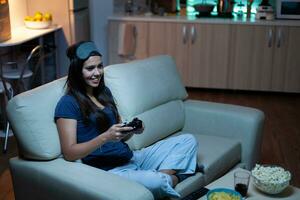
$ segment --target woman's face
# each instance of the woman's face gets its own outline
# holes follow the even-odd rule
[[[91,56],[85,61],[83,65],[82,72],[83,78],[87,86],[93,88],[98,87],[99,84],[104,72],[103,70],[103,66],[102,59],[100,56]]]

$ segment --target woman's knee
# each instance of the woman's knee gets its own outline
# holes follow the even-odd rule
[[[195,136],[189,133],[187,133],[182,135],[181,135],[183,143],[188,144],[189,144],[189,146],[196,148],[198,147],[198,142],[196,138],[194,137]]]

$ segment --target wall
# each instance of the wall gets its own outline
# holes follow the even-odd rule
[[[107,65],[108,61],[108,43],[107,39],[108,37],[107,35],[108,17],[112,15],[113,13],[113,1],[111,0],[107,1],[101,0],[102,1],[96,0],[90,0],[89,3],[90,14],[91,34],[91,40],[95,42],[96,46],[103,56],[103,61],[104,65]]]

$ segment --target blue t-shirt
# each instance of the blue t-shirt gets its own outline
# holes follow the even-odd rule
[[[101,134],[96,125],[96,120],[93,114],[89,118],[89,124],[84,123],[84,119],[77,101],[73,96],[69,95],[63,95],[57,104],[55,111],[55,121],[60,118],[76,119],[77,123],[77,143],[82,143],[90,140],[96,137]],[[122,141],[116,142],[108,142],[104,144],[91,153],[87,156],[82,159],[83,163],[102,169],[107,170],[126,164],[130,160],[133,155],[132,151],[130,149],[126,143]],[[111,125],[118,123],[113,113],[112,108],[108,107],[104,107],[103,111],[107,116]]]

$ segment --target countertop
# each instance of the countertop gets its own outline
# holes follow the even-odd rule
[[[257,25],[284,26],[299,26],[300,28],[300,20],[259,20],[255,19],[254,15],[252,15],[250,19],[245,18],[247,17],[240,18],[236,17],[230,18],[223,18],[212,16],[214,17],[202,17],[198,18],[194,16],[159,16],[153,15],[151,16],[139,15],[114,14],[107,19],[112,20],[136,21],[153,22],[174,22],[195,23],[200,23],[221,24],[234,24],[253,25]]]
[[[0,47],[5,47],[18,45],[24,43],[28,41],[42,36],[55,31],[61,28],[61,26],[59,25],[53,25],[46,29],[31,29],[27,28],[24,26],[18,27],[11,30],[11,39],[1,42],[0,43]]]

